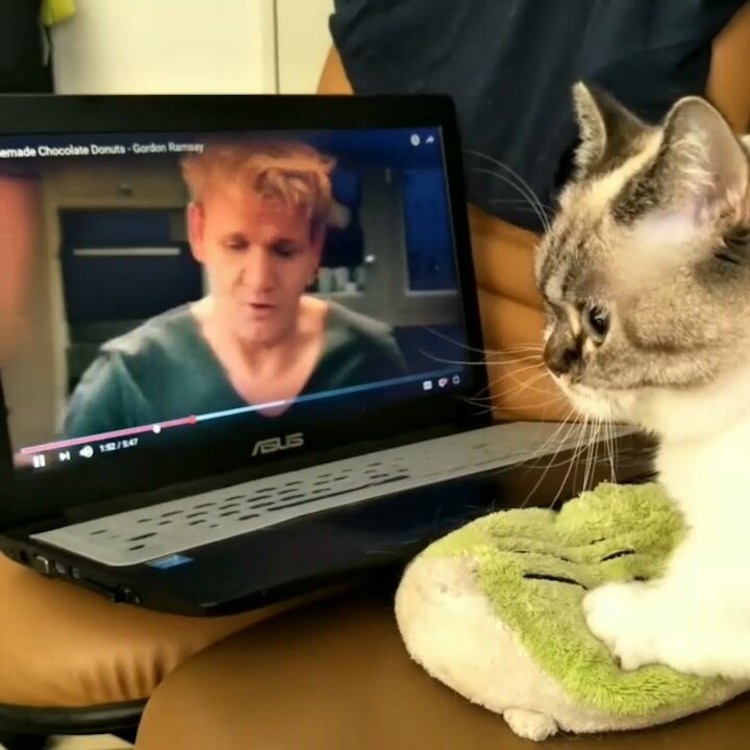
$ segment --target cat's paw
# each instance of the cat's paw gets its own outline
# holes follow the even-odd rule
[[[643,585],[636,583],[612,583],[600,587],[590,592],[584,599],[583,606],[586,623],[590,631],[607,646],[610,651],[618,660],[623,670],[632,670],[658,661],[657,644],[653,630],[654,622],[650,592]]]

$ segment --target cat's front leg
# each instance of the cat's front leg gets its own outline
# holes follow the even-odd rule
[[[663,656],[659,646],[668,635],[670,626],[664,619],[662,607],[655,596],[655,589],[653,585],[638,582],[606,584],[590,592],[585,598],[583,604],[586,623],[590,631],[605,644],[624,670],[635,669],[644,665],[662,662]]]
[[[750,623],[740,621],[729,613],[722,611],[716,601],[696,595],[688,601],[667,578],[652,583],[613,583],[595,589],[585,597],[583,606],[587,625],[593,634],[605,643],[625,671],[647,665],[662,664],[680,672],[707,677],[720,676],[747,679],[750,675]]]

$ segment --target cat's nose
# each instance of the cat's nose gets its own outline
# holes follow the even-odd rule
[[[550,340],[545,347],[543,357],[544,362],[547,368],[555,375],[559,376],[569,374],[573,367],[580,359],[580,347],[575,343],[567,342],[561,345]]]

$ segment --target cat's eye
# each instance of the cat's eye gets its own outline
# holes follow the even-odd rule
[[[592,304],[587,309],[585,314],[588,327],[593,335],[602,340],[608,334],[610,323],[610,319],[609,312],[602,305]]]

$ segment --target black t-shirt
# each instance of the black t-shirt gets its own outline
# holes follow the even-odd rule
[[[330,30],[356,93],[448,93],[456,102],[464,147],[469,200],[490,213],[535,231],[541,227],[521,193],[505,182],[509,172],[491,161],[498,160],[524,179],[544,204],[552,206],[559,187],[568,175],[577,135],[571,103],[571,85],[580,78],[600,84],[647,120],[660,119],[679,96],[705,93],[713,40],[745,1],[736,0],[335,0],[335,11],[330,21]]]

